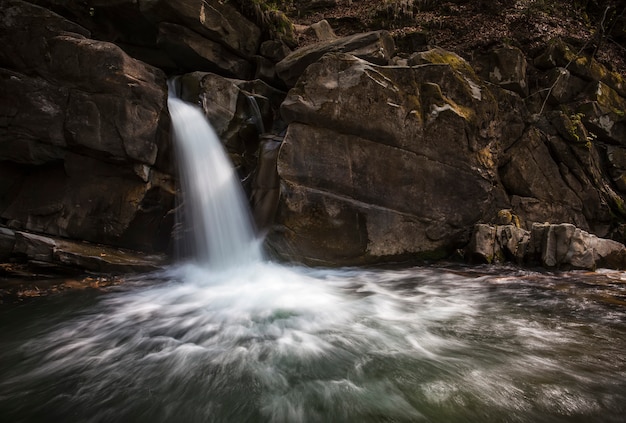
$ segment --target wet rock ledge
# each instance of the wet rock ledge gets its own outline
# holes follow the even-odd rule
[[[498,263],[509,261],[519,264],[529,264],[538,265],[548,268],[575,269],[583,269],[594,270],[599,267],[621,269],[626,269],[626,249],[623,244],[612,240],[599,238],[570,224],[543,224],[535,223],[529,231],[512,224],[506,225],[496,225],[480,224],[476,225],[471,241],[466,250],[467,257],[471,262],[486,263]]]
[[[68,272],[80,270],[108,274],[113,274],[154,271],[165,264],[167,259],[165,254],[149,254],[107,246],[52,237],[21,231],[15,231],[5,227],[0,227],[0,259],[6,259],[11,258],[13,262],[31,263],[64,269]]]

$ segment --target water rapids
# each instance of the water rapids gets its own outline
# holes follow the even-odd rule
[[[9,421],[138,422],[501,422],[588,421],[620,422],[626,414],[626,310],[623,305],[625,276],[621,272],[549,274],[502,268],[495,270],[435,267],[400,269],[366,269],[316,270],[259,262],[230,271],[216,272],[194,264],[180,265],[163,273],[141,276],[105,293],[77,293],[4,308],[0,321],[0,414]]]

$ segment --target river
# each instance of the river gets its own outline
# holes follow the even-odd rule
[[[280,265],[265,261],[217,272],[195,264],[179,265],[157,273],[128,277],[122,285],[60,294],[0,307],[0,417],[9,422],[436,422],[623,422],[626,410],[626,273],[614,271],[554,273],[509,267],[469,267],[454,265],[375,269],[315,269]]]

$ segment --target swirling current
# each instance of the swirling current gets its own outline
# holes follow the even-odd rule
[[[216,272],[194,264],[180,265],[158,273],[133,277],[120,287],[60,295],[0,308],[0,417],[9,422],[64,421],[81,422],[601,422],[622,422],[626,413],[626,274],[614,271],[549,273],[505,267],[473,268],[446,266],[393,269],[313,269],[258,262],[232,270]]]

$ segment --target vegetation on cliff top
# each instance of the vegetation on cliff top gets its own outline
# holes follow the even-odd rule
[[[454,0],[444,1],[422,0],[346,0],[324,1],[260,0],[248,1],[232,0],[238,3],[241,9],[264,27],[268,36],[284,34],[287,42],[302,46],[315,41],[314,35],[297,29],[326,18],[339,36],[372,30],[389,29],[402,49],[402,41],[418,34],[427,39],[429,43],[454,51],[469,59],[474,54],[501,44],[515,45],[532,56],[552,38],[560,37],[584,53],[592,55],[611,70],[626,76],[626,4],[620,0],[518,0],[514,1],[494,0]]]

